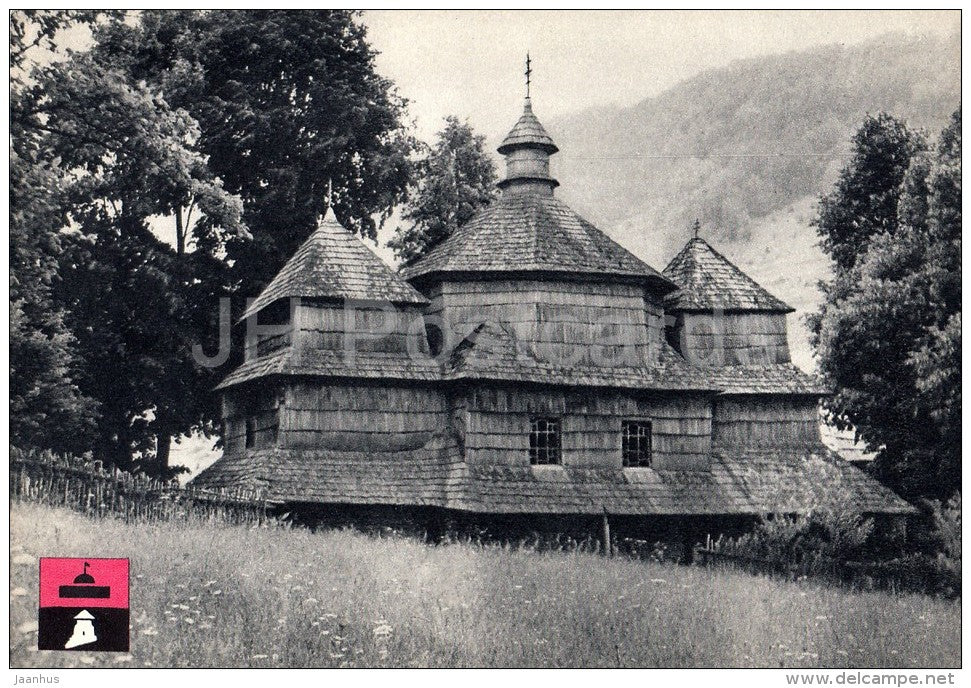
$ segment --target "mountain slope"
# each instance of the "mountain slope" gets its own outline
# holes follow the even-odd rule
[[[700,218],[707,236],[717,242],[743,242],[751,237],[752,223],[830,188],[848,152],[850,138],[865,114],[886,110],[936,134],[960,101],[960,39],[911,38],[890,34],[879,40],[858,46],[836,46],[736,62],[728,67],[703,73],[630,108],[600,108],[550,122],[548,129],[563,153],[554,157],[555,173],[563,185],[558,192],[581,213],[659,269],[686,239],[691,221]]]

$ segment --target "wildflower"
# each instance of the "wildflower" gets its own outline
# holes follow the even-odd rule
[[[393,631],[393,627],[386,623],[381,625],[380,625],[373,629],[373,633],[375,637],[387,637],[391,635]]]

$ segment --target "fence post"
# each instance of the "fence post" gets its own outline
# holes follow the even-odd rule
[[[602,522],[603,540],[603,555],[610,558],[613,554],[613,549],[611,540],[609,519],[608,516],[608,512],[605,506],[603,506]]]

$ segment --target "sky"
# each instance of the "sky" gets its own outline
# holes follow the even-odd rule
[[[380,52],[376,62],[380,73],[396,82],[400,94],[408,98],[419,136],[429,141],[448,114],[458,115],[491,140],[502,137],[519,116],[524,89],[524,63],[527,50],[532,58],[532,101],[537,115],[543,121],[594,107],[633,105],[701,72],[725,66],[734,60],[807,49],[818,45],[860,43],[890,32],[948,35],[960,31],[959,11],[594,11],[387,11],[366,11],[363,16],[371,45]]]

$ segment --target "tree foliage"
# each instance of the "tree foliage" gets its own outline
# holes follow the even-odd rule
[[[13,152],[24,165],[23,193],[13,199],[15,223],[25,228],[13,244],[26,245],[30,228],[36,243],[44,243],[50,275],[47,297],[66,332],[50,339],[72,347],[76,366],[71,378],[82,396],[97,402],[96,437],[85,442],[103,459],[125,468],[157,447],[164,464],[169,437],[195,429],[208,429],[212,424],[211,399],[212,371],[196,364],[189,354],[202,329],[192,296],[201,289],[211,291],[226,281],[224,266],[215,258],[230,240],[244,240],[248,235],[240,220],[241,200],[225,191],[197,147],[198,126],[185,111],[170,106],[159,91],[85,52],[72,52],[63,59],[34,68],[16,93],[12,131]],[[191,241],[198,256],[184,257],[185,246],[173,247],[159,240],[150,229],[152,220],[185,207],[197,207],[197,221],[191,224]],[[19,311],[30,319],[22,327],[36,347],[38,320],[27,305]],[[61,448],[37,434],[16,438],[24,443]],[[44,389],[42,377],[23,383],[28,395]],[[19,285],[32,282],[15,268],[12,272]],[[37,191],[50,192],[38,200]]]
[[[492,201],[496,195],[496,172],[492,160],[485,151],[485,138],[475,134],[471,127],[454,116],[449,116],[443,129],[438,133],[436,142],[419,163],[415,188],[404,209],[402,217],[411,226],[399,227],[389,245],[401,260],[410,261],[420,257],[433,246],[448,237],[459,227],[470,219],[478,209]]]
[[[897,206],[903,180],[914,155],[925,148],[923,137],[907,128],[905,124],[889,115],[882,113],[874,117],[867,117],[853,138],[853,156],[841,173],[834,190],[822,199],[815,225],[821,238],[822,247],[833,259],[839,269],[849,270],[864,252],[871,236],[882,233],[893,233],[897,225]]]
[[[49,448],[58,451],[83,451],[89,448],[94,433],[97,401],[81,393],[76,382],[78,363],[75,340],[64,320],[64,310],[55,305],[51,291],[58,274],[58,260],[65,238],[58,232],[66,223],[65,172],[51,163],[42,145],[33,110],[37,93],[29,88],[29,70],[35,49],[50,49],[55,33],[75,23],[93,21],[96,12],[21,10],[10,12],[10,134],[10,313],[10,378],[11,442],[16,445]]]
[[[919,136],[886,115],[868,120],[855,138],[857,150],[833,193],[823,198],[816,222],[826,249],[837,265],[833,281],[824,287],[825,304],[810,322],[821,371],[838,390],[826,406],[833,420],[843,428],[852,427],[871,450],[879,451],[875,466],[877,476],[909,497],[947,498],[960,487],[960,187],[960,110],[941,135],[935,150],[926,151]]]
[[[98,53],[107,62],[122,66],[132,79],[155,84],[173,106],[185,109],[199,124],[198,146],[207,158],[209,167],[244,204],[244,220],[252,232],[252,240],[228,242],[227,251],[238,291],[250,297],[259,291],[312,231],[329,203],[328,188],[332,188],[335,211],[344,223],[370,238],[403,198],[412,176],[411,156],[416,144],[404,126],[405,101],[396,95],[391,82],[377,74],[365,30],[351,11],[144,11],[137,26],[114,24],[98,32]]]

